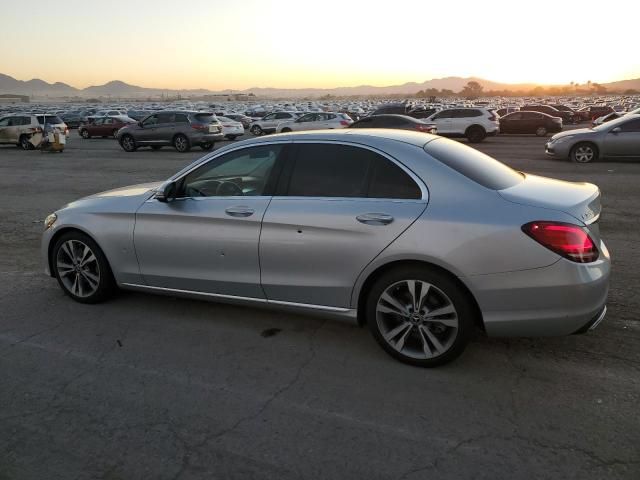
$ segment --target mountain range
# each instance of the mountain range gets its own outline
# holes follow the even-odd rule
[[[422,83],[410,82],[401,85],[383,86],[375,86],[365,85],[350,87],[324,88],[302,88],[292,89],[255,87],[243,90],[227,90],[215,91],[204,89],[185,89],[181,90],[150,88],[132,85],[116,80],[100,85],[79,89],[62,82],[49,83],[40,79],[34,79],[26,81],[18,80],[8,75],[0,74],[0,94],[27,95],[35,99],[42,98],[53,99],[67,97],[95,98],[106,97],[129,99],[138,99],[165,96],[180,96],[185,97],[218,94],[253,94],[260,97],[276,97],[287,98],[318,97],[329,94],[336,96],[361,96],[368,95],[413,94],[426,89],[446,89],[458,92],[470,81],[477,81],[487,90],[495,90],[526,91],[536,87],[536,84],[507,84],[474,77],[448,77],[428,80]],[[609,91],[623,91],[629,89],[640,90],[640,78],[602,84]]]

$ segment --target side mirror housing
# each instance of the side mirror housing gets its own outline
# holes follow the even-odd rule
[[[622,131],[621,127],[616,127],[611,130],[611,133],[616,134],[620,133]]]
[[[154,198],[160,202],[164,203],[168,203],[173,201],[176,197],[177,193],[177,187],[176,182],[172,181],[163,184],[157,189],[155,193]]]

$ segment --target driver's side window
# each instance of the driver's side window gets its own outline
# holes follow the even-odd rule
[[[247,148],[226,154],[212,160],[187,175],[181,183],[180,192],[180,197],[214,197],[237,196],[259,196],[264,195],[270,175],[283,147],[282,145],[266,145]]]
[[[146,127],[154,125],[156,125],[158,121],[157,115],[153,115],[151,116],[150,116],[143,121],[143,125]]]

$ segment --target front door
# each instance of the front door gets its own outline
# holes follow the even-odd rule
[[[620,129],[617,133],[612,133],[613,127],[607,133],[603,143],[603,151],[602,153],[604,157],[640,157],[640,119],[635,119],[616,126]]]
[[[275,165],[284,148],[282,143],[240,149],[216,157],[195,169],[177,181],[178,198],[167,204],[151,198],[136,213],[134,242],[142,276],[149,286],[171,289],[256,298],[264,298],[260,284],[260,270],[258,247],[262,218],[271,199],[270,190],[276,170]]]
[[[294,149],[296,153],[283,173],[278,189],[266,212],[263,222],[260,244],[260,254],[263,288],[268,300],[275,301],[349,308],[352,290],[359,274],[371,261],[417,219],[426,207],[426,194],[408,172],[388,158],[365,147],[330,143],[301,143]]]

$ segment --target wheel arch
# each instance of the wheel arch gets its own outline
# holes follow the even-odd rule
[[[53,265],[53,248],[60,237],[65,234],[71,232],[78,232],[87,236],[98,245],[108,264],[111,271],[111,263],[104,248],[92,233],[80,227],[70,225],[61,227],[56,231],[49,241],[47,248],[47,259],[50,276],[55,277]]]
[[[381,276],[390,271],[398,268],[411,267],[418,267],[427,269],[437,271],[447,276],[458,285],[460,289],[470,302],[475,312],[474,319],[474,324],[483,331],[485,331],[483,316],[479,306],[474,296],[469,288],[460,278],[444,267],[434,263],[425,260],[399,259],[380,265],[370,272],[366,278],[362,283],[357,295],[357,321],[359,326],[364,326],[366,323],[365,314],[367,297],[371,288],[377,279]]]

